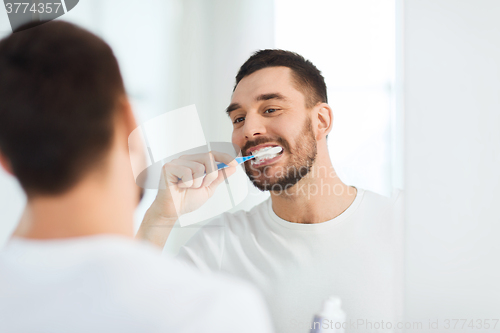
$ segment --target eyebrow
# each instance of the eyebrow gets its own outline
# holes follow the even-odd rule
[[[236,103],[233,103],[231,104],[227,107],[226,112],[228,115],[233,111],[238,109],[241,108],[240,104]]]
[[[287,99],[286,97],[279,93],[270,93],[268,94],[262,94],[258,96],[257,95],[256,101],[263,101],[267,100],[276,99],[284,101],[288,100]]]
[[[286,97],[279,93],[270,93],[266,94],[262,94],[256,97],[255,101],[264,101],[274,99],[285,101],[287,101]],[[238,109],[241,108],[241,105],[237,103],[232,103],[227,107],[226,112],[228,115],[233,111]]]

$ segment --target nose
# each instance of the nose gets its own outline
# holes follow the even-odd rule
[[[244,133],[246,140],[251,139],[261,135],[265,135],[266,131],[264,124],[259,118],[257,115],[247,115],[245,119],[244,128]]]

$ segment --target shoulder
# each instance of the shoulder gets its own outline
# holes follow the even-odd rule
[[[246,234],[251,233],[262,227],[263,223],[267,220],[268,208],[270,197],[262,202],[256,205],[249,210],[240,210],[231,213],[227,212],[222,214],[218,217],[208,223],[202,229],[204,233],[212,234],[216,232],[216,227],[223,227],[223,231],[227,234]],[[219,228],[219,235],[221,229]]]
[[[144,286],[139,287],[141,297],[147,295],[143,301],[144,306],[155,309],[157,318],[162,318],[162,325],[170,331],[188,326],[195,331],[222,332],[230,332],[239,324],[244,321],[251,320],[253,329],[248,331],[269,332],[270,322],[266,310],[266,305],[262,297],[255,287],[246,282],[219,272],[200,270],[182,260],[171,258],[159,257],[155,255],[151,257],[151,261],[144,261],[147,281]],[[149,251],[146,245],[142,250],[145,254]]]
[[[68,321],[74,321],[75,317],[86,316],[88,325],[108,323],[110,318],[123,318],[120,322],[109,323],[118,330],[126,326],[131,330],[136,327],[149,332],[230,332],[232,328],[224,322],[225,315],[243,321],[244,314],[239,304],[251,304],[255,316],[261,315],[259,322],[263,325],[263,318],[259,295],[248,285],[230,278],[209,273],[204,273],[186,264],[171,258],[162,257],[160,250],[144,242],[113,236],[100,236],[84,240],[54,242],[54,244],[22,243],[12,244],[3,255],[13,259],[9,265],[9,273],[0,278],[4,284],[10,284],[11,293],[6,294],[1,292],[0,308],[4,309],[6,304],[10,304],[10,313],[17,315],[20,307],[44,308],[37,305],[38,300],[43,300],[48,304],[48,308],[59,308]],[[27,272],[33,276],[38,274],[39,278],[35,284],[32,279],[27,279]],[[53,290],[57,290],[57,298],[46,297],[53,294]],[[96,311],[95,304],[106,311]]]
[[[222,236],[224,232],[230,231],[231,232],[241,232],[248,231],[248,228],[255,227],[264,220],[265,220],[270,199],[267,199],[248,210],[239,210],[235,212],[226,212],[212,219],[200,228],[192,238],[197,238],[201,237],[214,239]]]
[[[389,210],[393,209],[402,202],[403,196],[403,190],[396,188],[394,188],[390,196],[386,196],[373,192],[369,190],[363,190],[362,206],[366,209],[375,210]]]
[[[178,259],[192,263],[201,270],[209,270],[216,271],[220,269],[226,245],[234,243],[244,238],[257,233],[266,228],[264,224],[266,218],[268,201],[267,200],[246,211],[242,210],[232,213],[224,213],[208,222],[197,231],[188,242],[181,247],[177,256]]]
[[[356,217],[367,229],[373,231],[373,234],[383,238],[389,237],[389,241],[395,232],[397,232],[402,224],[403,213],[402,209],[403,201],[403,191],[399,189],[393,189],[393,190],[390,196],[384,196],[371,191],[365,190],[363,194],[362,201],[358,210]]]
[[[192,327],[200,328],[213,326],[219,326],[214,321],[221,321],[223,316],[238,316],[243,319],[238,308],[238,304],[250,304],[250,309],[259,312],[262,306],[260,296],[253,287],[243,282],[221,274],[201,271],[180,260],[161,256],[161,252],[152,246],[144,242],[138,241],[129,246],[125,246],[119,251],[109,253],[101,259],[108,281],[113,282],[109,287],[109,292],[120,299],[120,307],[124,313],[135,313],[140,318],[146,318],[168,330],[173,330],[186,327],[186,323],[191,323]]]
[[[361,194],[359,207],[357,207],[355,215],[357,219],[363,220],[370,224],[377,222],[377,221],[385,225],[392,225],[394,220],[398,217],[401,211],[403,202],[403,191],[395,188],[392,191],[391,195],[387,196],[382,195],[369,190],[360,190]]]
[[[198,272],[194,270],[189,266],[182,263],[174,259],[162,256],[160,249],[142,240],[115,240],[114,244],[104,247],[95,248],[93,257],[96,258],[94,265],[102,269],[104,273],[112,275],[120,275],[119,280],[127,281],[133,285],[143,283],[145,280],[149,286],[157,286],[181,284],[185,281],[199,282],[200,277]],[[159,290],[164,289],[161,286]]]

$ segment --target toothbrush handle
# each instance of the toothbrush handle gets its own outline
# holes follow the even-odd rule
[[[240,164],[244,162],[253,158],[255,157],[252,154],[251,156],[237,157],[234,159],[236,160],[238,164]],[[223,169],[229,166],[224,163],[218,163],[217,166],[218,170]]]
[[[217,165],[217,169],[220,170],[225,168],[229,166],[224,163],[218,163]]]
[[[235,160],[236,160],[238,164],[241,164],[248,160],[249,160],[255,157],[256,156],[251,155],[251,156],[240,157],[236,157]],[[224,163],[218,163],[217,165],[217,169],[220,170],[228,167],[229,166]],[[177,179],[181,180],[180,178]]]

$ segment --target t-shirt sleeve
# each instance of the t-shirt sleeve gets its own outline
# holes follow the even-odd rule
[[[221,264],[224,251],[224,234],[225,226],[223,218],[219,218],[209,222],[198,231],[186,244],[181,247],[177,256],[179,260],[193,264],[202,271],[219,271],[221,267]]]

